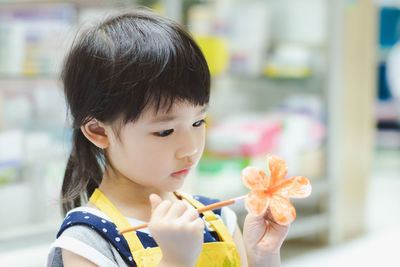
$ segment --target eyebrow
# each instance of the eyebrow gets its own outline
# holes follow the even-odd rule
[[[152,120],[151,123],[157,123],[164,122],[168,122],[173,120],[176,119],[176,116],[164,115],[166,116],[160,116]],[[208,109],[209,106],[207,105],[201,109],[197,114],[197,116],[203,114],[201,113],[205,113]]]

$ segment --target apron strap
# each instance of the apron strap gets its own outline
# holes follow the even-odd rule
[[[95,189],[89,200],[91,202],[100,210],[107,215],[116,226],[120,229],[126,229],[132,226],[123,215],[99,189]],[[142,244],[134,231],[122,234],[126,240],[129,246],[131,252],[144,248]]]
[[[234,241],[227,228],[222,221],[222,220],[216,218],[215,214],[210,210],[209,210],[202,213],[206,219],[211,225],[211,227],[215,230],[222,241],[234,243]],[[201,208],[205,206],[200,202],[189,196],[175,192],[175,194],[189,202],[189,203],[197,209]]]

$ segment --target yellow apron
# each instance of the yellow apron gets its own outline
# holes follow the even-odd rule
[[[215,217],[215,214],[211,211],[207,211],[203,213],[206,220],[217,233],[220,240],[219,242],[203,243],[203,249],[196,264],[197,267],[203,267],[236,266],[240,266],[240,258],[233,240],[228,230],[221,220]],[[123,234],[128,244],[132,254],[133,259],[138,267],[150,267],[157,266],[161,260],[162,256],[161,248],[157,247],[147,248],[145,249],[134,231]],[[96,189],[90,198],[90,201],[100,210],[107,215],[114,224],[120,229],[124,229],[132,227],[128,221],[100,190]],[[177,193],[175,193],[177,196],[186,200],[197,209],[204,206],[203,204],[196,200]]]

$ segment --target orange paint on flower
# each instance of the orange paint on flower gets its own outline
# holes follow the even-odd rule
[[[276,222],[282,225],[287,225],[293,222],[296,216],[296,212],[293,206],[290,202],[288,198],[307,198],[311,193],[311,183],[305,176],[296,176],[286,179],[285,178],[287,174],[287,164],[283,160],[276,156],[268,153],[267,158],[267,166],[268,174],[259,169],[251,166],[243,169],[241,177],[243,184],[247,187],[252,190],[248,195],[245,204],[248,211],[249,212],[256,215],[266,214],[267,208]]]

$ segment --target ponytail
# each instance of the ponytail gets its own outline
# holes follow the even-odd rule
[[[64,215],[70,210],[81,205],[86,202],[88,198],[99,185],[101,181],[103,173],[101,165],[99,164],[99,160],[103,160],[104,155],[102,150],[91,143],[83,134],[80,128],[75,128],[73,135],[73,147],[67,164],[61,191],[61,196],[62,210]]]

